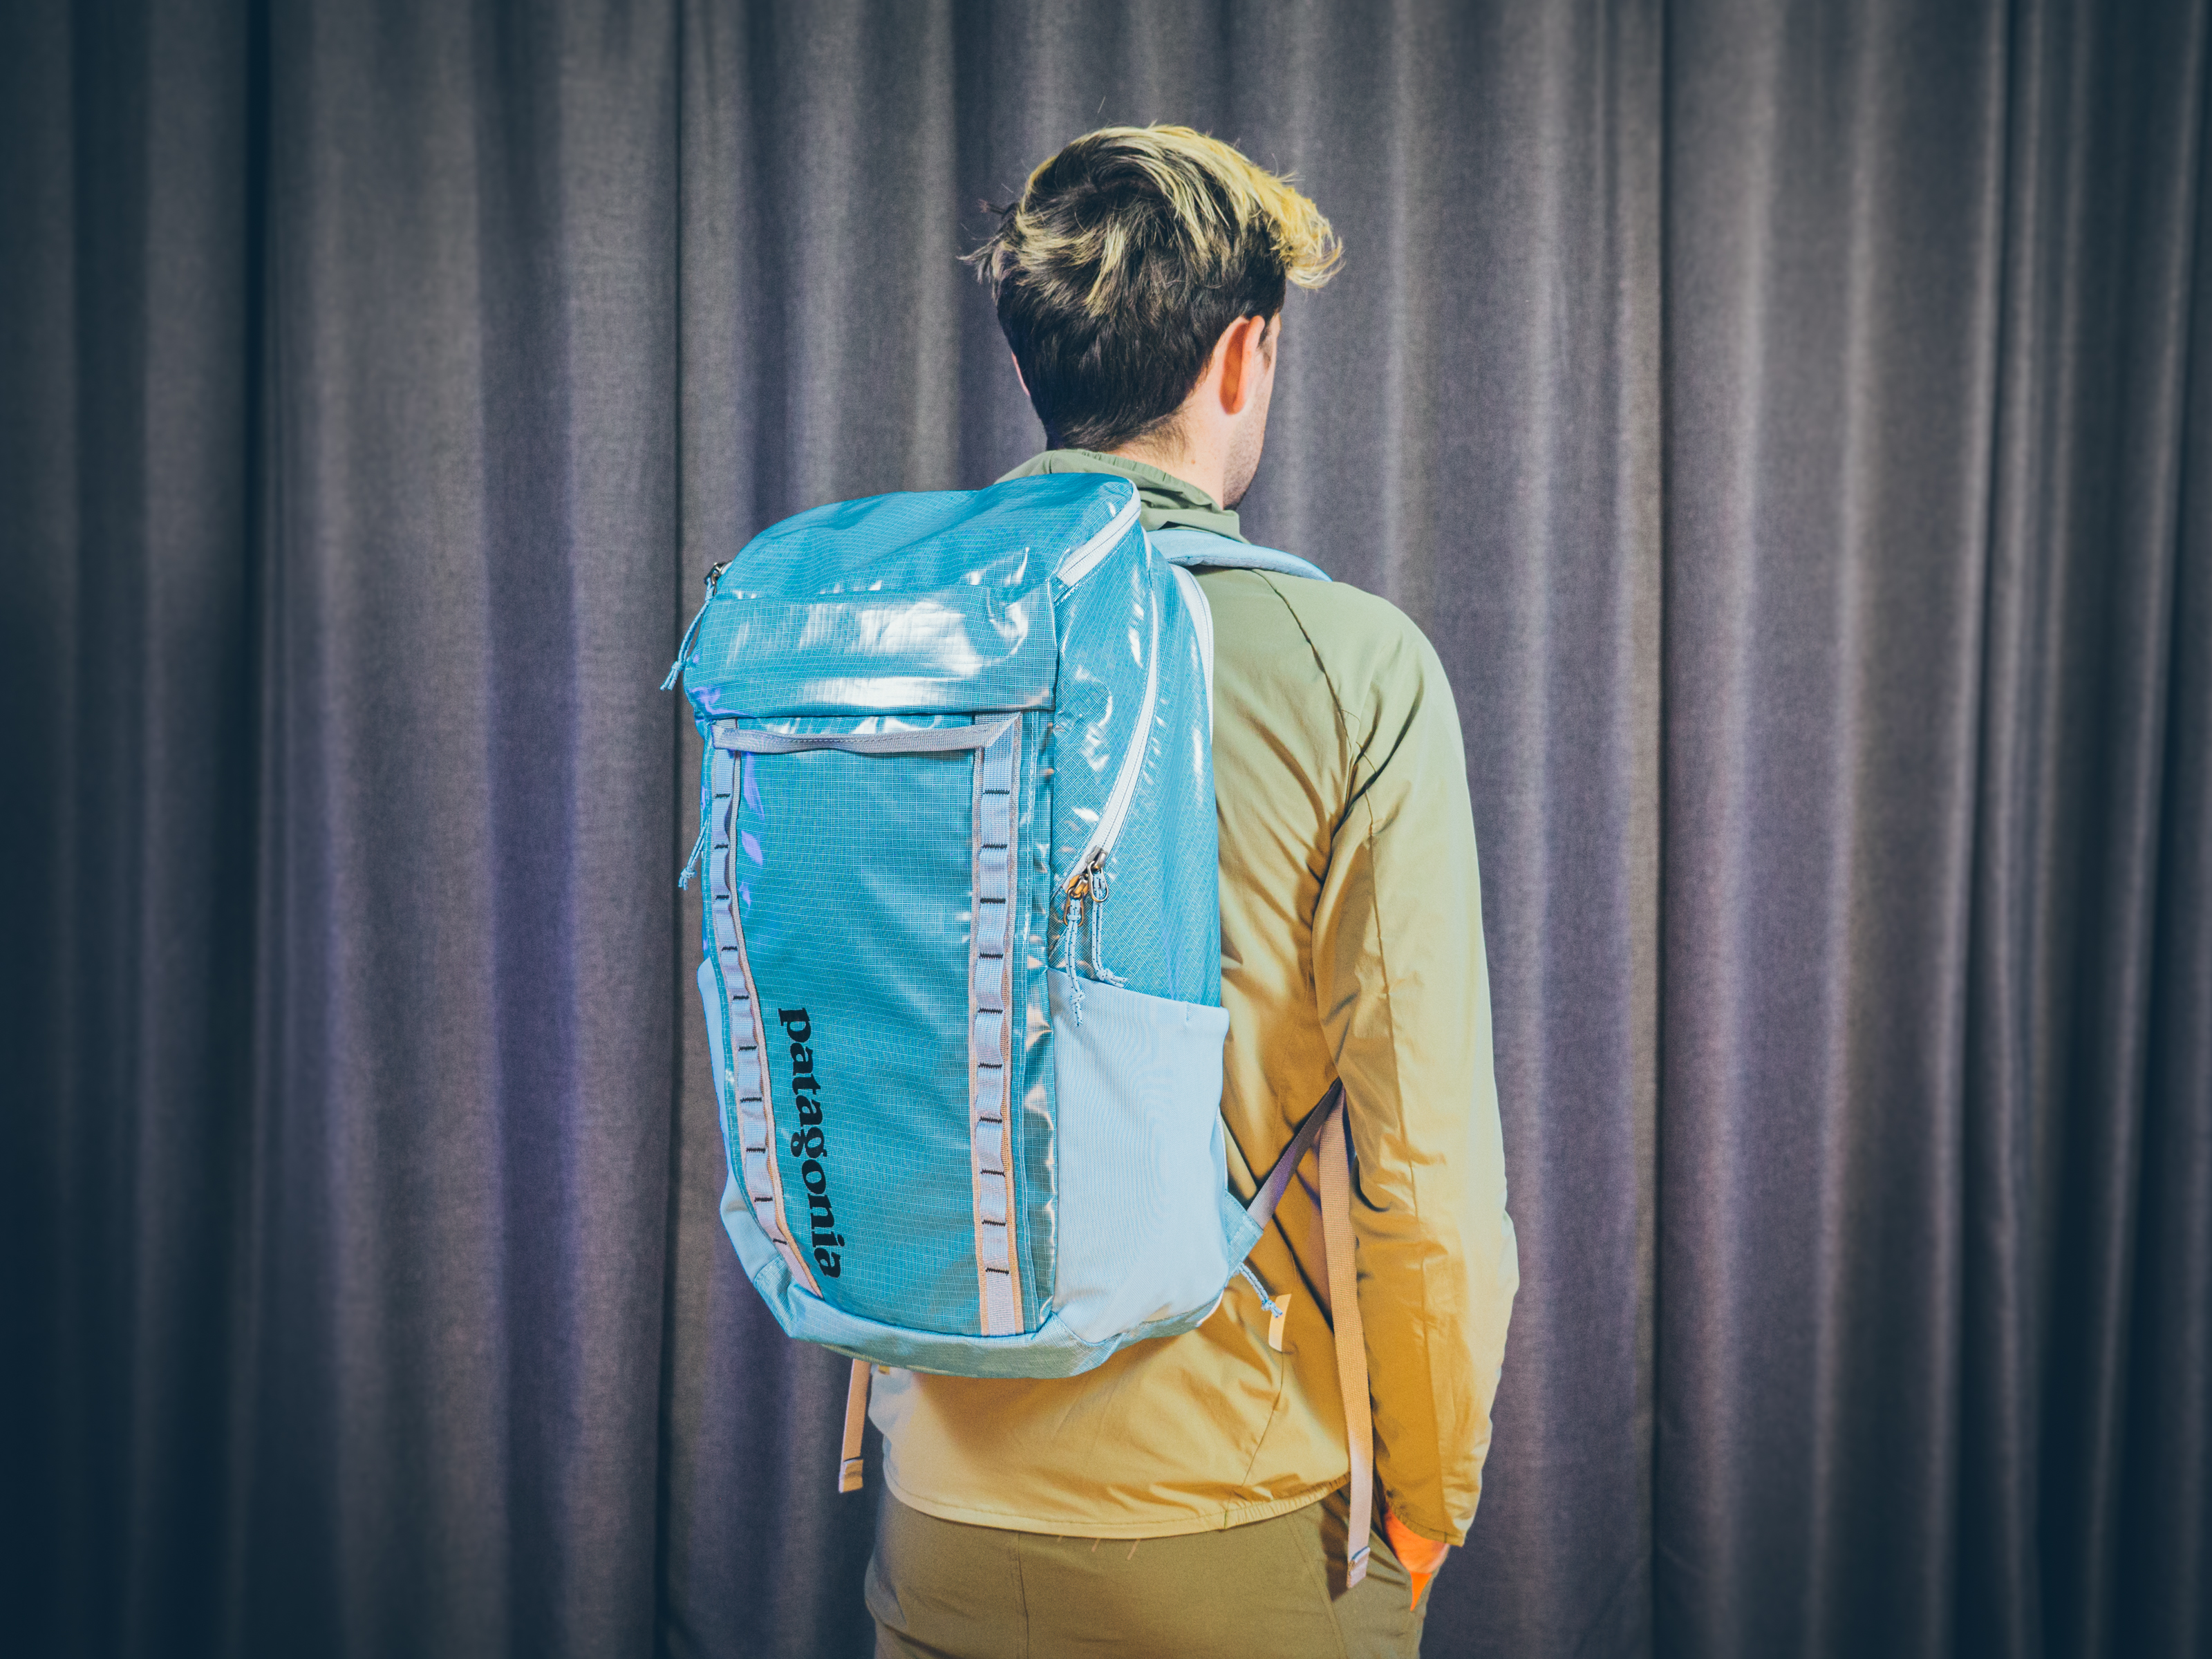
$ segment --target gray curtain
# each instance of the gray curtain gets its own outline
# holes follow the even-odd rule
[[[1187,120],[1298,173],[1346,241],[1341,280],[1297,300],[1250,531],[1399,602],[1436,640],[1460,696],[1482,849],[1506,1139],[1523,1270],[1482,1511],[1435,1592],[1430,1655],[2202,1655],[2212,1641],[2212,215],[2205,211],[2208,0],[1444,5],[347,4],[331,0],[15,0],[0,11],[0,1205],[5,1218],[9,1645],[27,1654],[860,1655],[872,1499],[830,1491],[842,1362],[786,1343],[742,1281],[714,1213],[722,1170],[690,975],[696,915],[672,883],[690,836],[695,740],[659,681],[705,568],[778,516],[834,496],[987,483],[1036,441],[984,299],[955,260],[1038,158],[1104,120]]]

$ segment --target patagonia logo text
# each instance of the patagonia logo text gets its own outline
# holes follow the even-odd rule
[[[828,1165],[830,1149],[824,1133],[821,1089],[811,1047],[811,1028],[807,1011],[803,1007],[777,1011],[789,1043],[793,1078],[792,1092],[800,1127],[790,1138],[791,1154],[799,1160],[799,1176],[807,1193],[811,1252],[816,1267],[827,1277],[840,1277],[845,1240],[838,1231],[829,1192]]]

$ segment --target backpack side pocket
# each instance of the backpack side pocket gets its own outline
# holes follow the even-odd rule
[[[1085,980],[1077,1021],[1070,976],[1054,969],[1048,975],[1054,1021],[1061,1236],[1054,1303],[1059,1316],[1086,1342],[1108,1342],[1139,1328],[1211,1307],[1233,1269],[1219,1198],[1225,1187],[1225,1149],[1219,1107],[1227,1011]]]

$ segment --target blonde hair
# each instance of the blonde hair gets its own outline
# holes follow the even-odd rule
[[[1018,199],[1001,210],[999,228],[968,258],[990,289],[1036,410],[1054,443],[1103,449],[1170,421],[1203,369],[1222,331],[1243,317],[1278,313],[1290,286],[1317,289],[1336,274],[1341,245],[1312,201],[1228,144],[1185,126],[1106,127],[1074,140],[1031,173]]]

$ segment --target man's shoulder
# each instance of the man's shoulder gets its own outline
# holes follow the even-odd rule
[[[1258,665],[1296,670],[1281,653],[1304,655],[1344,701],[1359,702],[1401,685],[1413,685],[1437,670],[1436,653],[1419,627],[1390,600],[1341,581],[1326,581],[1267,571],[1225,568],[1205,572],[1200,579],[1214,616],[1217,659],[1250,653]]]

